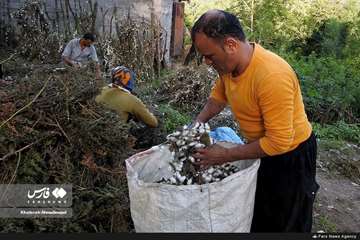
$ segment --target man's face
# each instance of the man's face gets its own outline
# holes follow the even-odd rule
[[[194,43],[197,50],[204,58],[206,64],[211,66],[220,74],[224,74],[232,72],[234,68],[231,61],[230,56],[226,50],[226,47],[222,45],[219,41],[208,37],[203,33],[195,33],[195,39]]]
[[[81,43],[84,47],[89,47],[94,43],[90,40],[86,39],[83,39],[82,38]]]

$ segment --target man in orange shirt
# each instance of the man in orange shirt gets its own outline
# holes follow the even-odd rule
[[[229,105],[239,125],[242,136],[247,139],[247,144],[228,149],[215,145],[204,149],[200,149],[193,155],[200,161],[196,164],[204,166],[215,165],[237,160],[261,158],[261,164],[259,169],[253,219],[251,232],[310,232],[312,224],[312,211],[315,195],[319,187],[315,180],[317,147],[316,140],[305,112],[299,82],[296,74],[285,60],[255,43],[248,42],[237,18],[232,14],[218,10],[210,10],[204,14],[197,20],[192,29],[192,35],[193,47],[205,58],[205,63],[216,69],[220,77],[213,88],[207,103],[197,117],[195,121],[206,122],[223,110],[225,106]]]

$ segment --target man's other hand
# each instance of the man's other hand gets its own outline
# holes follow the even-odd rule
[[[206,148],[198,149],[197,149],[195,154],[191,155],[198,160],[193,164],[199,165],[203,167],[206,167],[214,165],[221,165],[229,161],[231,161],[231,158],[229,153],[229,149],[228,149],[217,144],[215,144]]]

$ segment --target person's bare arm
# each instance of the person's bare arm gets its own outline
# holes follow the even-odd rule
[[[207,148],[201,149],[197,149],[197,152],[193,155],[196,159],[200,159],[195,164],[207,167],[207,166],[223,164],[227,162],[235,161],[239,160],[254,159],[261,158],[267,156],[267,155],[262,149],[259,144],[259,140],[256,141],[249,144],[240,145],[240,144],[232,148],[226,148],[219,145],[215,144]]]
[[[75,65],[74,63],[69,57],[65,56],[63,56],[63,59],[64,63],[70,66],[76,67],[76,63]]]
[[[225,108],[226,104],[218,101],[212,98],[209,98],[206,104],[202,110],[197,116],[195,121],[206,123],[208,121],[219,113]]]

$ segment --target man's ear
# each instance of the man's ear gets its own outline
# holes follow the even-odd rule
[[[224,50],[228,53],[232,53],[236,52],[237,48],[238,50],[239,45],[238,41],[235,38],[231,37],[226,37],[224,40]]]

